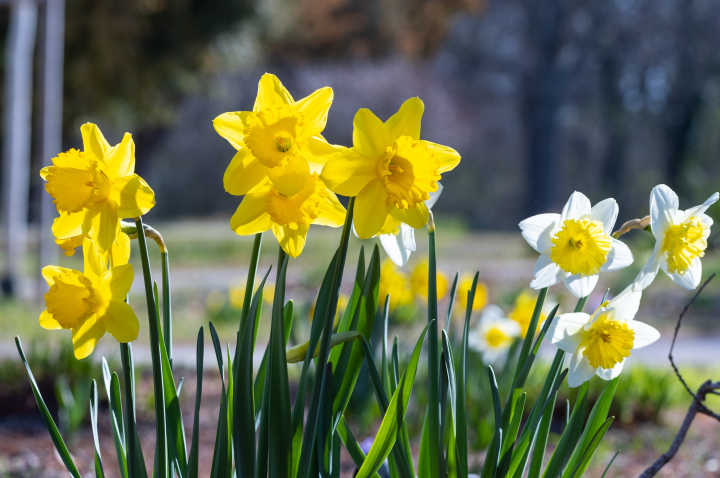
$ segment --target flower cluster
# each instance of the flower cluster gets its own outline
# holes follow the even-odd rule
[[[88,123],[81,127],[83,151],[72,149],[53,158],[53,165],[42,169],[40,175],[46,182],[45,189],[52,197],[59,213],[53,224],[52,231],[66,255],[72,255],[76,247],[83,245],[85,272],[47,265],[42,271],[50,289],[45,295],[46,309],[40,316],[40,325],[47,329],[71,329],[75,354],[78,359],[87,358],[106,331],[123,344],[137,338],[139,327],[138,320],[132,309],[124,302],[133,280],[133,268],[128,263],[130,252],[130,239],[121,229],[121,219],[140,216],[148,212],[155,204],[154,192],[135,172],[135,146],[130,134],[125,134],[120,144],[111,147],[96,125]]]
[[[651,326],[635,320],[643,290],[649,286],[661,268],[677,284],[691,291],[699,285],[702,268],[700,258],[704,256],[712,220],[704,212],[719,199],[717,192],[701,205],[685,210],[680,210],[678,196],[666,185],[658,185],[652,190],[650,198],[650,228],[656,240],[652,255],[634,281],[616,297],[603,303],[592,315],[580,312],[559,315],[551,324],[547,334],[550,341],[562,350],[570,354],[568,382],[571,387],[576,387],[595,375],[609,381],[619,374],[632,350],[651,344],[661,335]],[[523,237],[540,254],[530,286],[536,289],[546,288],[562,281],[570,292],[578,298],[587,297],[596,285],[600,272],[618,270],[633,263],[633,256],[628,247],[613,236],[612,232],[618,213],[618,206],[614,199],[607,199],[591,206],[589,199],[579,192],[574,192],[560,214],[541,214],[528,218],[519,224]]]
[[[402,265],[415,248],[412,228],[422,228],[428,221],[429,210],[439,194],[441,173],[454,169],[461,157],[453,149],[420,139],[420,123],[425,105],[417,98],[410,98],[388,121],[383,122],[367,109],[360,109],[354,119],[353,146],[349,148],[330,144],[322,136],[333,97],[332,88],[325,87],[296,102],[275,75],[265,74],[260,81],[253,111],[230,112],[220,115],[213,122],[215,128],[237,151],[224,175],[224,186],[228,193],[244,197],[231,220],[231,228],[239,235],[249,235],[271,230],[286,253],[295,258],[302,252],[310,224],[338,227],[344,223],[346,212],[335,194],[355,197],[354,228],[359,237],[368,238],[378,235],[393,261]]]

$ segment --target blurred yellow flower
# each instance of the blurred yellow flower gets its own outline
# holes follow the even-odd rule
[[[474,277],[469,275],[463,275],[459,280],[457,288],[457,295],[459,299],[460,307],[459,312],[465,314],[467,309],[468,293],[471,289]],[[473,311],[477,311],[483,309],[487,303],[488,295],[488,289],[486,284],[478,281],[476,288],[472,309]]]
[[[398,269],[390,259],[386,259],[383,263],[381,270],[379,289],[379,307],[384,307],[386,297],[390,294],[389,311],[394,311],[397,307],[401,307],[412,304],[413,300],[413,294],[408,277]]]
[[[228,297],[230,305],[234,308],[238,309],[242,309],[245,297],[246,285],[246,280],[240,281],[231,281],[228,292]],[[263,302],[268,305],[272,305],[274,298],[275,284],[273,283],[266,282],[263,289]],[[256,288],[255,292],[257,292]]]
[[[410,280],[411,289],[415,296],[420,298],[423,304],[427,304],[428,297],[429,277],[429,270],[428,272],[429,263],[425,260],[418,264],[413,271]],[[448,288],[448,280],[446,276],[437,270],[436,281],[437,300],[441,300],[447,294]]]
[[[342,317],[350,299],[348,295],[340,293],[338,297],[338,301],[336,310],[336,314],[333,325],[334,328],[338,328],[337,327],[341,318]],[[311,306],[308,313],[308,319],[311,324],[313,321],[317,302],[314,302]]]
[[[252,111],[227,112],[214,119],[213,124],[218,134],[229,141],[237,151],[224,175],[224,189],[232,195],[245,195],[271,183],[280,194],[293,197],[302,190],[312,173],[319,173],[329,157],[346,148],[329,144],[320,134],[326,125],[328,112],[333,99],[333,90],[328,87],[317,90],[306,98],[295,101],[276,76],[266,73],[259,81],[257,97]]]
[[[420,139],[420,124],[425,104],[418,98],[411,98],[402,105],[398,112],[384,123],[368,109],[360,109],[354,117],[353,147],[342,151],[328,161],[322,171],[321,177],[331,190],[340,195],[356,196],[354,219],[355,230],[360,238],[367,239],[381,231],[386,222],[388,215],[415,228],[422,228],[427,222],[429,214],[425,203],[437,189],[441,174],[453,169],[460,161],[460,155],[451,148]]]
[[[521,337],[525,337],[527,333],[537,301],[538,296],[537,293],[530,290],[525,290],[516,298],[515,306],[509,315],[509,318],[518,323],[521,328]],[[538,323],[539,324],[543,323],[547,318],[547,314],[542,310]]]
[[[47,181],[45,188],[54,199],[58,212],[67,214],[62,221],[54,225],[53,232],[59,240],[67,240],[78,235],[78,230],[84,235],[90,237],[98,250],[104,252],[110,249],[118,234],[118,223],[120,219],[140,216],[148,212],[155,204],[154,193],[144,180],[134,173],[135,164],[134,145],[131,135],[126,132],[121,143],[111,147],[95,124],[87,123],[81,127],[84,151],[72,149],[53,158],[53,166],[44,167],[39,174]]]
[[[85,239],[83,243],[84,255],[84,272],[53,266],[45,266],[41,272],[51,289],[45,294],[46,310],[40,315],[39,322],[42,327],[49,330],[62,329],[72,329],[72,338],[76,359],[83,359],[93,351],[100,338],[107,332],[123,344],[136,339],[139,331],[139,322],[133,310],[125,301],[133,280],[133,265],[126,264],[113,267],[108,270],[104,259],[95,249],[90,240]]]
[[[345,209],[339,202],[336,196],[326,187],[317,174],[313,173],[300,191],[291,196],[282,195],[273,185],[268,184],[247,194],[232,217],[230,223],[233,230],[240,235],[251,235],[271,229],[284,251],[292,257],[296,257],[302,252],[310,224],[316,224],[334,227],[343,225],[346,213]]]

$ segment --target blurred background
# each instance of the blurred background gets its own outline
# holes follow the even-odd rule
[[[618,223],[647,215],[651,187],[663,182],[677,191],[683,208],[701,203],[720,186],[720,2],[710,0],[127,0],[0,0],[0,66],[3,80],[0,191],[2,199],[0,356],[16,362],[12,335],[34,339],[49,378],[69,362],[62,349],[48,359],[46,343],[69,342],[69,336],[42,331],[37,323],[45,286],[39,282],[39,268],[52,262],[81,269],[81,258],[61,256],[49,233],[54,211],[37,171],[60,151],[81,147],[80,124],[96,122],[112,145],[126,132],[134,134],[138,172],[156,192],[157,205],[145,218],[165,235],[171,254],[177,341],[192,343],[198,327],[212,319],[225,339],[234,337],[239,311],[234,300],[244,279],[252,241],[230,232],[228,222],[240,199],[223,192],[222,176],[235,150],[212,128],[212,119],[227,111],[251,110],[262,73],[274,72],[297,100],[326,85],[336,94],[324,135],[332,144],[352,145],[352,116],[364,106],[385,120],[409,97],[418,96],[425,102],[422,138],[456,148],[463,158],[458,168],[443,176],[444,193],[434,210],[439,223],[440,269],[449,277],[478,271],[488,287],[488,299],[510,312],[517,296],[528,285],[537,256],[518,235],[517,222],[532,214],[559,210],[574,190],[583,191],[594,203],[611,196],[621,205]],[[313,227],[306,251],[291,268],[288,281],[304,320],[340,231]],[[701,301],[692,339],[687,339],[687,364],[717,367],[708,357],[720,342],[717,320],[720,304],[719,287],[710,287]],[[640,314],[666,332],[691,294],[659,276]],[[630,269],[603,277],[589,305],[595,308],[607,286],[617,291],[633,279],[652,249],[652,235],[636,230],[626,237],[637,259]],[[0,402],[10,404],[20,388],[26,392],[13,416],[33,416],[37,412],[21,371],[1,375]],[[71,389],[90,373],[83,366],[61,391],[46,382],[61,411]],[[704,276],[720,269],[717,227],[710,236]],[[275,261],[275,240],[267,236],[260,269]],[[418,232],[418,251],[407,268],[420,264],[427,251],[424,234]],[[663,361],[668,343],[645,358],[645,364]],[[424,318],[421,303],[397,323]],[[573,307],[563,287],[557,287],[555,301]],[[717,453],[701,459],[704,465],[720,468]],[[670,387],[664,374],[646,388]],[[4,459],[21,453],[0,449],[0,477]],[[105,338],[103,354],[115,354],[112,342]],[[638,410],[648,408],[647,397],[637,400]],[[348,258],[356,257],[360,241],[356,241]],[[77,422],[68,408],[67,427]],[[720,206],[707,211],[718,220]],[[14,419],[0,417],[1,428]],[[140,301],[142,283],[134,291]],[[354,266],[349,258],[348,279]]]

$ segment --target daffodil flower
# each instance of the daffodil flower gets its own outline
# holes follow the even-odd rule
[[[246,195],[230,220],[231,228],[239,235],[251,235],[271,229],[284,251],[292,257],[296,257],[302,252],[310,224],[316,224],[334,227],[343,225],[346,213],[345,209],[339,202],[335,194],[328,189],[315,172],[296,194],[290,196],[282,195],[271,183]]]
[[[513,310],[509,313],[509,318],[518,323],[521,327],[521,337],[525,337],[529,328],[538,298],[537,293],[529,290],[524,290],[517,296]],[[546,320],[549,313],[552,309],[555,306],[546,300],[543,306],[538,322],[539,325]]]
[[[579,298],[588,296],[596,286],[600,271],[614,271],[630,265],[633,261],[633,256],[627,245],[610,236],[618,214],[618,207],[615,199],[606,199],[591,207],[589,199],[581,193],[575,191],[570,197],[561,214],[540,214],[524,220],[519,225],[522,231],[522,235],[531,247],[541,254],[534,269],[534,279],[529,286],[535,289],[548,287],[562,281],[573,295]]]
[[[125,301],[133,280],[133,265],[125,264],[107,269],[105,261],[89,239],[83,241],[84,257],[84,272],[55,266],[47,266],[43,268],[42,273],[50,288],[45,295],[46,310],[40,315],[39,322],[42,327],[49,330],[64,329],[71,329],[75,355],[77,359],[82,359],[91,354],[101,337],[108,331],[118,342],[125,343],[136,340],[139,329],[139,322],[132,308]]]
[[[624,366],[626,358],[631,355],[632,350],[644,347],[656,341],[660,336],[659,332],[650,325],[634,320],[640,304],[641,292],[628,287],[615,298],[602,304],[593,315],[582,313],[573,313],[563,314],[555,318],[549,328],[546,336],[554,345],[571,355],[568,376],[568,386],[577,387],[595,375],[605,380],[611,380],[620,374]]]
[[[280,194],[293,197],[303,188],[313,173],[319,173],[327,158],[346,148],[329,144],[320,134],[326,126],[328,112],[333,99],[333,90],[327,86],[296,102],[276,76],[266,73],[260,80],[256,100],[252,111],[227,112],[214,119],[213,124],[218,134],[227,140],[237,151],[224,174],[224,189],[232,195],[245,195],[271,183]]]
[[[458,281],[457,292],[461,308],[459,310],[462,314],[466,313],[468,297],[468,292],[470,291],[474,277],[470,275],[462,275]],[[481,310],[486,306],[488,299],[488,290],[487,285],[481,282],[478,282],[476,287],[472,310],[475,311]]]
[[[390,260],[386,259],[383,263],[381,269],[379,287],[379,298],[380,304],[384,304],[385,298],[390,295],[389,309],[392,313],[396,308],[406,306],[412,304],[413,300],[413,292],[412,292],[409,279],[406,274],[399,270],[395,264]]]
[[[677,196],[667,185],[659,185],[652,189],[650,200],[650,226],[656,241],[653,253],[635,280],[633,287],[637,290],[643,290],[649,286],[661,268],[677,284],[689,290],[695,289],[699,284],[702,273],[702,266],[700,258],[704,256],[708,238],[713,221],[705,212],[709,206],[718,201],[719,196],[716,192],[702,204],[684,211],[679,209],[679,201]]]
[[[331,190],[340,195],[355,197],[354,222],[358,236],[365,240],[380,232],[389,216],[416,229],[424,227],[428,220],[429,214],[425,201],[430,200],[430,193],[437,191],[441,174],[453,169],[460,161],[460,155],[451,148],[420,139],[420,126],[424,105],[419,98],[411,98],[402,105],[399,111],[384,123],[368,109],[360,109],[354,117],[353,147],[340,152],[328,161],[323,168],[321,177]]]
[[[58,239],[65,240],[78,236],[77,231],[92,238],[97,249],[101,252],[109,250],[116,239],[120,219],[140,216],[148,212],[155,204],[154,193],[144,180],[134,173],[135,164],[134,145],[131,135],[126,132],[121,143],[111,148],[96,125],[88,123],[81,127],[84,151],[72,149],[66,153],[61,153],[53,160],[53,166],[42,168],[40,175],[47,181],[45,188],[52,197],[59,212],[64,215],[62,222],[54,224],[53,231]]]
[[[486,306],[480,317],[478,325],[471,333],[468,339],[468,346],[481,353],[485,363],[492,363],[504,355],[512,344],[520,335],[521,328],[517,323],[507,318],[505,314],[500,307],[491,304]]]
[[[74,255],[75,249],[83,244],[84,239],[90,238],[88,234],[83,234],[82,229],[82,224],[73,224],[69,225],[65,224],[70,215],[62,212],[54,221],[52,230],[55,234],[57,230],[64,231],[71,236],[65,239],[56,239],[56,243],[63,249],[65,255],[69,257]],[[110,249],[103,254],[103,259],[109,264],[116,266],[128,263],[131,249],[130,239],[128,235],[121,231],[121,222],[119,220],[117,226],[116,238]]]
[[[410,280],[410,287],[415,296],[419,298],[423,304],[427,304],[429,289],[429,264],[427,260],[424,260],[414,267]],[[437,299],[440,300],[447,294],[448,288],[448,278],[441,272],[436,270],[436,285]]]

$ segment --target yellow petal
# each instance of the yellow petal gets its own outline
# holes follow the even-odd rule
[[[81,126],[81,133],[83,141],[84,152],[93,156],[97,160],[103,162],[106,154],[108,153],[111,147],[104,137],[97,125],[91,123],[87,123]]]
[[[275,188],[279,192],[287,196],[292,196],[298,193],[307,183],[310,176],[310,170],[307,162],[303,157],[295,155],[291,158],[285,166],[270,168],[266,168],[267,173]]]
[[[137,317],[133,310],[128,304],[121,301],[111,301],[101,318],[104,324],[105,329],[109,333],[120,343],[127,343],[136,339],[139,331],[139,322]]]
[[[64,328],[71,328],[77,326],[88,317],[92,313],[90,301],[93,297],[92,282],[77,271],[71,271],[57,275],[54,280],[55,282],[44,295],[45,303],[47,309],[53,316],[56,321]]]
[[[103,253],[110,249],[115,241],[117,232],[118,214],[117,208],[114,202],[110,201],[101,201],[103,202],[93,203],[90,209],[86,211],[83,224],[83,231],[91,236],[95,245],[99,252]]]
[[[368,109],[359,109],[353,120],[353,144],[354,148],[360,155],[373,160],[379,159],[385,152],[386,148],[390,147],[393,142],[387,126],[375,115]]]
[[[221,114],[213,120],[213,126],[219,135],[229,141],[234,148],[240,150],[243,146],[244,139],[245,119],[252,113],[248,111],[243,111],[239,112],[229,112]]]
[[[98,280],[106,271],[107,267],[102,255],[97,251],[91,239],[83,239],[83,246],[84,268],[83,274],[93,282],[93,284],[97,284]]]
[[[269,214],[267,214],[266,209],[267,195],[270,189],[266,189],[261,192],[249,194],[245,196],[231,219],[230,223],[231,229],[240,235],[250,235],[262,232],[270,229],[271,221]]]
[[[308,226],[301,226],[296,229],[292,229],[287,226],[281,226],[272,222],[272,231],[284,251],[290,256],[294,258],[298,257],[301,253],[304,247],[308,230]]]
[[[111,268],[103,273],[99,281],[97,288],[102,293],[105,300],[112,301],[122,301],[126,299],[132,285],[134,274],[132,264],[124,264]]]
[[[391,234],[396,235],[400,232],[399,228],[401,227],[401,221],[395,219],[392,215],[388,215],[381,229],[377,234]]]
[[[315,173],[320,174],[325,164],[336,155],[347,150],[348,148],[338,145],[329,144],[322,135],[318,135],[306,139],[306,146],[302,149],[302,154],[308,162],[311,173]]]
[[[374,179],[359,193],[356,199],[354,210],[354,218],[355,229],[358,235],[362,239],[367,239],[377,234],[383,225],[391,208],[386,203],[387,196],[385,192],[383,181],[379,179]]]
[[[62,329],[62,326],[56,321],[52,315],[48,310],[44,310],[41,314],[39,318],[39,323],[44,329],[49,330],[55,330]]]
[[[61,212],[59,216],[53,221],[52,232],[58,239],[67,239],[78,236],[82,234],[82,225],[85,211],[74,213],[67,213]]]
[[[43,267],[42,271],[42,275],[45,280],[50,287],[55,283],[54,278],[58,275],[62,273],[69,273],[74,271],[71,269],[51,265]]]
[[[298,101],[296,104],[298,111],[304,115],[305,127],[303,134],[306,136],[314,136],[322,132],[326,125],[328,112],[333,100],[333,90],[328,87],[324,87],[315,91],[314,93]]]
[[[47,166],[43,168],[42,168],[40,172],[40,175],[42,179],[47,180],[47,176],[50,174],[52,166]]]
[[[128,235],[120,231],[109,252],[109,264],[114,267],[128,263],[130,255],[131,247],[130,239]]]
[[[455,168],[459,163],[461,158],[458,152],[449,147],[427,141],[419,141],[428,147],[433,153],[438,162],[438,166],[437,173],[441,174]]]
[[[376,161],[367,159],[359,155],[354,148],[350,148],[343,151],[328,161],[323,168],[321,178],[332,192],[345,196],[354,197],[373,180],[378,178],[377,174]]]
[[[103,321],[98,319],[96,315],[93,315],[72,329],[72,337],[75,355],[78,360],[84,359],[91,354],[98,342],[105,332],[105,327]]]
[[[80,247],[85,236],[79,235],[66,239],[56,239],[56,243],[63,249],[64,256],[71,257],[74,255],[76,247]]]
[[[266,108],[285,104],[292,105],[294,101],[291,95],[276,76],[271,74],[266,73],[261,78],[259,82],[257,95],[253,111],[258,112]]]
[[[429,212],[423,201],[421,202],[414,207],[406,209],[394,208],[390,211],[391,215],[400,221],[405,223],[416,229],[424,227],[427,223],[429,216]]]
[[[318,205],[321,214],[313,221],[313,224],[334,227],[338,227],[343,225],[347,214],[346,210],[338,200],[334,193],[328,191],[326,196]]]
[[[57,158],[53,158],[54,166],[47,168],[45,189],[51,195],[58,210],[71,213],[78,212],[85,208],[92,197],[93,189],[93,168],[85,156],[74,149],[66,153],[60,153]]]
[[[233,195],[242,196],[267,183],[267,178],[268,168],[262,164],[258,159],[253,156],[247,148],[243,148],[238,150],[224,174],[223,180],[225,191]]]
[[[113,149],[112,153],[108,159],[108,163],[106,169],[106,173],[109,178],[114,181],[114,180],[134,174],[135,166],[135,146],[131,134],[125,133],[121,142]]]
[[[136,174],[114,180],[113,188],[110,199],[117,204],[117,213],[119,218],[132,218],[146,214],[155,204],[154,192],[142,178]]]
[[[424,104],[419,98],[415,97],[405,101],[396,114],[389,118],[386,124],[390,133],[391,138],[394,140],[402,136],[409,136],[416,140],[420,140],[421,121],[424,110]]]

